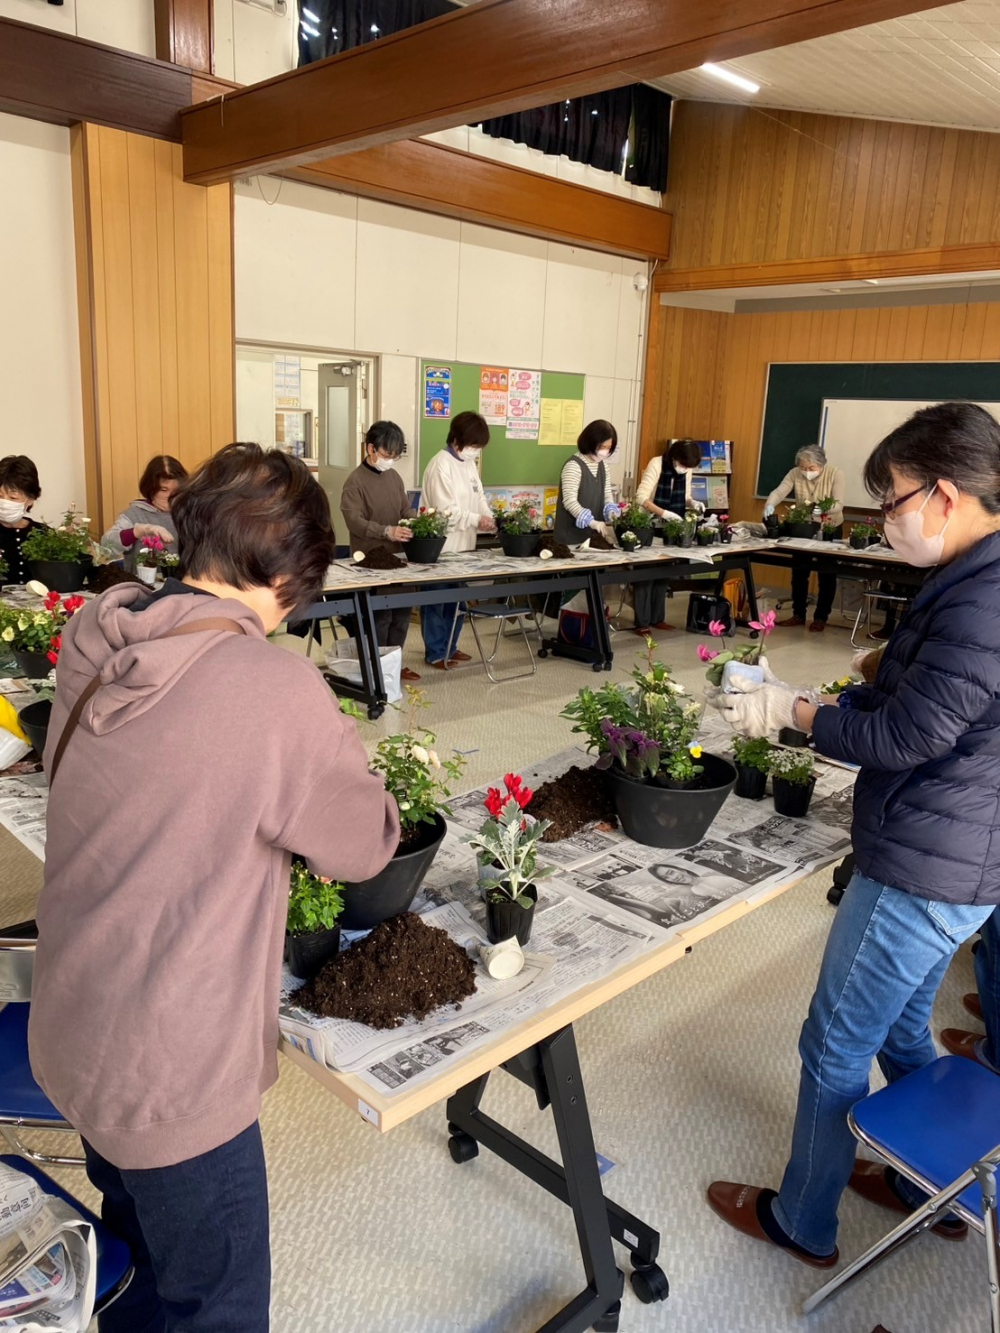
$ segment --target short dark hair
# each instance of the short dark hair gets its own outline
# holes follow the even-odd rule
[[[490,433],[488,424],[480,414],[470,411],[463,411],[452,419],[446,443],[457,448],[471,447],[483,448],[489,443]]]
[[[140,494],[149,504],[165,482],[172,480],[181,481],[188,476],[187,470],[176,457],[165,455],[157,455],[148,462],[140,479],[139,486]]]
[[[403,431],[397,424],[391,421],[377,421],[368,428],[364,438],[366,444],[393,457],[400,457],[406,451],[406,444]]]
[[[10,455],[0,459],[0,488],[8,488],[17,490],[33,501],[40,497],[41,491],[37,467],[29,457],[22,455]]]
[[[618,438],[616,429],[609,421],[598,419],[588,423],[578,437],[577,444],[578,451],[585,455],[593,455],[610,438],[612,455],[617,448]]]
[[[946,402],[920,410],[882,440],[869,457],[864,467],[864,484],[874,498],[883,500],[892,489],[893,481],[891,471],[893,467],[930,489],[940,480],[949,480],[961,491],[978,499],[988,514],[1000,514],[1000,425],[990,412],[970,402]]]
[[[303,461],[276,450],[266,451],[254,443],[234,443],[220,450],[181,484],[171,508],[178,535],[181,576],[211,579],[236,588],[269,587],[278,592],[280,604],[288,609],[316,598],[335,553],[335,539],[328,498]]]
[[[689,438],[675,440],[670,443],[666,451],[666,458],[668,462],[690,468],[696,468],[701,464],[702,458],[701,450],[696,442]]]

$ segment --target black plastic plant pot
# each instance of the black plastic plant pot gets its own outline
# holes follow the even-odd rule
[[[758,801],[764,798],[766,790],[767,773],[755,767],[743,765],[736,761],[735,765],[737,776],[735,788],[735,795],[741,798]]]
[[[18,720],[31,745],[39,756],[43,754],[47,737],[47,731],[52,708],[52,700],[45,699],[33,702],[22,709],[18,715]],[[51,666],[46,659],[46,667]]]
[[[36,652],[20,649],[13,649],[12,654],[20,670],[28,679],[42,679],[48,676],[53,668],[53,663],[49,661],[47,654],[42,652]]]
[[[834,527],[829,529],[824,528],[822,532],[822,539],[828,541],[837,541],[841,539],[842,533],[841,528]]]
[[[693,534],[688,533],[680,536],[676,539],[679,547],[687,549],[692,547],[694,542]]]
[[[807,783],[793,783],[778,777],[772,777],[772,784],[775,812],[788,817],[801,818],[807,814],[816,782],[815,777],[811,777]]]
[[[446,540],[446,536],[438,537],[413,537],[403,545],[403,550],[407,558],[411,563],[426,564],[432,564],[437,562],[443,550]]]
[[[789,524],[789,535],[794,538],[803,539],[811,539],[816,535],[817,525],[810,522],[806,523],[797,523]]]
[[[37,580],[42,583],[50,590],[65,594],[75,593],[82,589],[87,570],[82,563],[74,561],[38,561],[26,561],[29,580]]]
[[[866,549],[869,544],[869,539],[866,537],[852,534],[850,538],[850,547],[857,550]]]
[[[732,540],[732,532],[728,529],[721,529],[718,538],[720,544],[730,544]]]
[[[340,927],[336,926],[330,929],[304,934],[286,934],[285,956],[290,972],[296,977],[307,981],[312,979],[330,959],[336,956],[340,950]]]
[[[867,540],[867,546],[872,546],[879,545],[882,539],[880,533],[872,533]]]
[[[808,734],[793,727],[784,727],[779,730],[778,739],[779,745],[790,748],[807,748],[809,739]]]
[[[706,547],[715,544],[716,540],[716,533],[710,530],[702,529],[697,535],[698,544]]]
[[[783,525],[775,519],[765,521],[765,530],[768,537],[773,539],[782,534],[782,529]]]
[[[609,770],[617,811],[626,836],[643,845],[680,850],[696,845],[705,835],[736,783],[737,773],[733,764],[718,756],[704,753],[698,762],[704,771],[695,785],[681,789],[671,789],[656,783],[632,778],[613,769]]]
[[[433,824],[422,825],[421,840],[400,849],[379,874],[363,882],[345,885],[343,911],[340,918],[341,927],[352,930],[370,929],[393,916],[406,912],[411,905],[432,863],[446,832],[446,821],[436,813]]]
[[[500,537],[502,549],[506,556],[517,558],[528,558],[536,555],[541,541],[542,532],[532,532],[521,534],[509,534],[501,532]]]
[[[652,525],[642,528],[635,528],[623,523],[615,524],[614,531],[620,545],[623,534],[632,531],[637,539],[637,545],[641,548],[649,547],[652,543],[655,535],[655,530]]]
[[[531,899],[531,906],[526,908],[499,890],[491,890],[487,897],[487,934],[491,943],[496,944],[515,937],[522,948],[529,943],[532,928],[534,911],[537,901],[537,891],[534,885],[527,885],[521,892]]]

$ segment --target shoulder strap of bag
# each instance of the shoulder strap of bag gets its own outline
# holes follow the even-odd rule
[[[49,780],[51,786],[59,769],[68,743],[78,726],[85,707],[101,686],[99,673],[90,680],[78,697],[61,734],[53,759]],[[196,633],[211,631],[246,634],[245,626],[229,618],[216,617],[190,622],[155,638],[166,639]]]

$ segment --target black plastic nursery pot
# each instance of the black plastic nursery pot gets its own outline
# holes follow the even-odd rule
[[[345,885],[343,911],[339,921],[343,928],[354,930],[370,929],[391,917],[408,911],[432,863],[446,832],[446,821],[438,814],[434,814],[434,824],[423,824],[421,840],[398,851],[385,868],[377,875],[363,882]]]
[[[818,524],[808,523],[792,523],[788,525],[788,535],[794,538],[805,539],[812,539],[816,534]]]
[[[693,546],[694,542],[693,534],[684,534],[677,538],[676,541],[677,546],[681,548],[690,548]]]
[[[716,543],[717,537],[715,532],[702,530],[698,533],[697,538],[699,546],[710,546]]]
[[[41,757],[46,743],[48,726],[52,708],[52,700],[45,699],[36,701],[28,705],[19,712],[18,720],[24,732],[36,753]],[[51,666],[46,659],[46,667]]]
[[[737,777],[735,788],[735,795],[741,798],[758,801],[764,798],[766,790],[767,773],[753,766],[745,766],[736,761],[735,766]]]
[[[651,545],[655,534],[652,525],[642,528],[633,528],[623,524],[616,524],[614,530],[620,545],[622,534],[629,531],[633,531],[638,541],[638,546],[643,548]]]
[[[866,549],[869,544],[869,538],[862,536],[857,536],[852,534],[850,538],[850,545],[852,549],[860,550],[861,549]]]
[[[42,679],[48,676],[53,668],[53,663],[50,662],[46,653],[36,652],[20,649],[13,649],[12,654],[22,673],[29,679]]]
[[[404,544],[403,549],[407,559],[412,563],[427,564],[432,564],[437,562],[443,550],[446,540],[446,536],[434,537],[414,537]]]
[[[286,934],[285,955],[289,969],[295,977],[308,981],[315,977],[325,964],[340,952],[340,927],[336,926],[330,929],[304,934]]]
[[[626,836],[643,845],[681,850],[695,845],[703,838],[737,781],[737,771],[733,764],[719,756],[704,753],[698,762],[704,770],[696,785],[685,788],[669,788],[654,782],[632,778],[614,769],[609,770],[618,814]]]
[[[83,587],[88,566],[76,561],[39,561],[25,562],[29,580],[36,580],[42,583],[50,590],[65,594],[77,592]]]
[[[732,540],[732,532],[728,529],[721,529],[719,533],[718,540],[720,544],[730,544]]]
[[[541,541],[542,532],[532,532],[521,534],[510,534],[501,532],[500,539],[503,551],[506,556],[517,558],[526,558],[536,555]]]
[[[487,934],[491,943],[496,944],[515,937],[522,948],[527,945],[530,939],[534,912],[537,901],[537,891],[534,885],[527,885],[521,892],[532,901],[527,909],[498,890],[491,890],[487,897]]]
[[[772,777],[772,785],[775,811],[779,814],[790,817],[800,818],[805,816],[808,810],[816,783],[815,777],[811,777],[807,783],[793,783],[778,777]]]
[[[779,730],[778,737],[779,745],[790,748],[804,748],[808,746],[810,736],[805,732],[793,727],[784,727]]]
[[[842,531],[840,527],[834,527],[829,529],[824,528],[822,532],[822,539],[826,541],[837,541],[841,539],[842,535]]]

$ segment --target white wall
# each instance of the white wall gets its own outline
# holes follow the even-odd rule
[[[86,510],[84,451],[69,130],[35,121],[0,114],[0,175],[5,200],[0,211],[0,278],[4,315],[0,322],[0,402],[4,403],[0,454],[25,453],[37,463],[43,492],[35,514],[55,522],[74,499],[82,512]]]
[[[0,16],[53,29],[120,49],[153,57],[155,53],[155,36],[153,10],[153,0],[65,0],[62,6],[49,5],[45,0],[0,0]]]
[[[418,423],[418,358],[423,357],[581,373],[586,376],[585,418],[606,417],[615,423],[624,446],[618,453],[618,480],[634,465],[641,338],[645,298],[634,289],[633,275],[648,273],[643,263],[538,240],[285,181],[274,204],[265,202],[277,194],[277,182],[270,180],[236,189],[235,231],[236,339],[285,347],[375,354],[381,357],[379,414],[397,420],[415,446]],[[237,407],[240,430],[254,418],[249,403],[244,413],[239,385]]]

